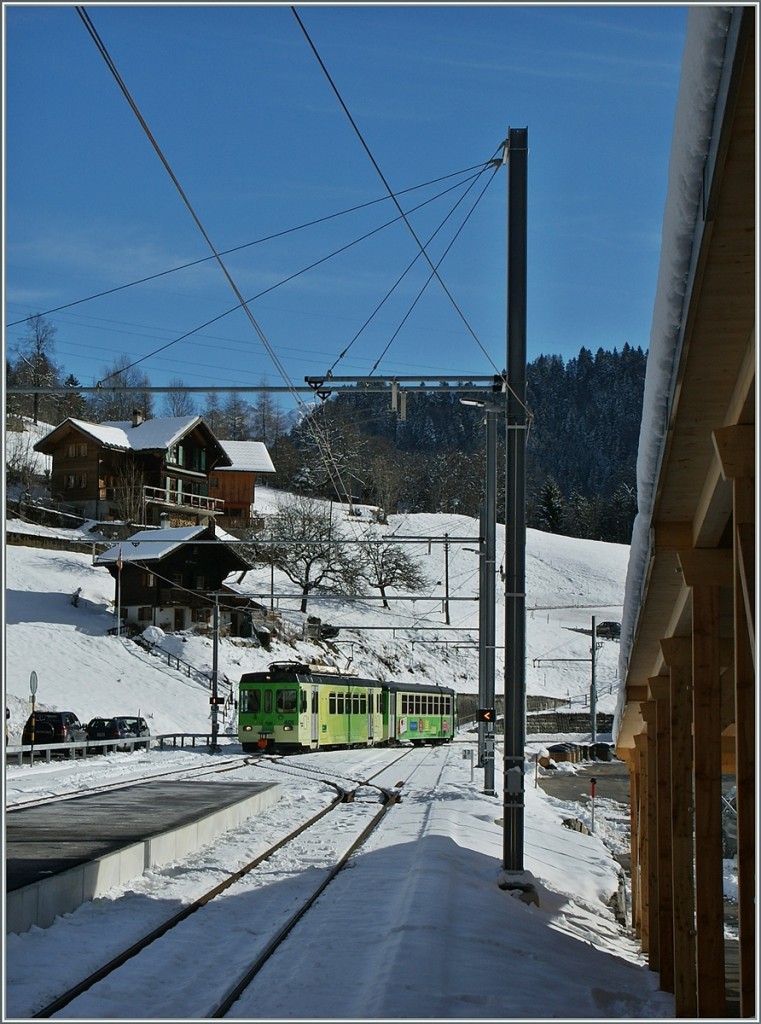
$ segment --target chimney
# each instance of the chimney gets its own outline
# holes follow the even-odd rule
[[[170,525],[169,513],[165,512],[160,512],[160,529],[168,529]]]
[[[132,428],[136,427],[142,424],[144,419],[142,410],[137,409],[133,409],[132,414]]]

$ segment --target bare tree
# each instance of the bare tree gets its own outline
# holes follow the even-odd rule
[[[149,377],[130,364],[130,358],[124,354],[110,367],[105,368],[102,372],[102,386],[91,402],[92,414],[96,421],[123,421],[131,419],[133,409],[139,409],[146,420],[153,416],[153,400],[151,391],[128,391],[124,389],[146,388],[150,386]]]
[[[115,500],[122,518],[129,522],[142,522],[144,513],[144,488],[146,484],[146,478],[144,472],[134,458],[128,456],[115,468]]]
[[[280,504],[277,514],[269,521],[270,535],[275,543],[267,556],[290,580],[302,589],[301,611],[306,612],[310,593],[318,590],[333,593],[355,594],[359,566],[344,542],[335,536],[331,508],[324,503],[302,496]]]
[[[391,587],[407,589],[413,591],[421,590],[428,582],[418,563],[399,545],[380,542],[363,545],[360,567],[361,576],[371,588],[379,590],[384,608],[389,608],[387,597],[387,588]]]
[[[176,390],[165,395],[163,401],[163,411],[165,416],[170,417],[181,417],[194,415],[196,411],[194,402],[190,394],[186,391],[180,390]],[[182,389],[184,385],[182,378],[174,378],[169,382],[169,386]]]
[[[58,384],[59,371],[52,358],[56,328],[41,315],[37,314],[29,317],[27,321],[28,330],[18,345],[17,352],[18,358],[15,369],[16,383],[28,387],[50,387]],[[40,395],[35,392],[33,396],[32,408],[33,420],[36,425],[39,421]]]

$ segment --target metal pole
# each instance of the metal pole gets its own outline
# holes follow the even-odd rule
[[[449,535],[445,533],[444,538],[445,570],[445,624],[450,625],[449,595]]]
[[[591,660],[591,678],[590,701],[591,729],[591,739],[593,744],[596,744],[597,740],[596,705],[597,701],[596,674],[596,662],[597,648],[596,625],[596,617],[592,615],[592,637]]]
[[[479,669],[478,708],[486,708],[492,706],[487,703],[487,631],[486,616],[487,612],[486,587],[486,544],[485,540],[486,530],[486,506],[481,504],[479,517],[480,527],[479,558],[479,628],[478,632],[479,660]],[[477,764],[479,768],[485,767],[485,746],[487,723],[478,721],[478,753]]]
[[[212,703],[211,726],[211,737],[210,752],[217,752],[219,748],[218,743],[218,716],[217,707],[218,685],[218,652],[219,630],[219,612],[218,595],[215,595],[213,626],[213,652],[212,675]]]
[[[495,622],[496,526],[496,419],[499,409],[486,406],[487,446],[484,530],[484,555],[481,562],[484,579],[482,596],[484,604],[483,619],[485,638],[483,644],[484,666],[484,708],[495,708],[495,658],[496,636]],[[485,723],[484,752],[484,793],[490,795],[495,794],[495,722]]]
[[[506,153],[508,173],[507,376],[506,500],[505,605],[505,725],[504,752],[504,815],[503,866],[506,871],[523,872],[525,713],[525,452],[526,426],[526,315],[527,167],[528,129],[510,129]]]

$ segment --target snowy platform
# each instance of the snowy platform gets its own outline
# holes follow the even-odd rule
[[[46,928],[59,916],[154,867],[172,862],[193,853],[245,819],[274,805],[280,798],[282,788],[279,784],[246,782],[155,781],[105,793],[89,794],[48,805],[12,811],[6,814],[6,932],[24,932],[34,925]]]

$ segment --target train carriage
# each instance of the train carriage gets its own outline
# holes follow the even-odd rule
[[[274,662],[266,672],[244,673],[239,682],[238,718],[239,738],[244,751],[268,750],[279,752],[373,746],[409,742],[417,744],[451,742],[456,728],[456,693],[449,688],[416,684],[384,683],[341,672],[333,667],[295,662]]]
[[[334,670],[329,666],[316,666],[298,662],[277,662],[271,664],[268,671],[243,674],[239,686],[238,715],[239,739],[245,751],[262,750],[292,751],[375,745],[384,742],[381,683]]]
[[[427,743],[447,743],[452,741],[457,727],[456,693],[453,689],[439,686],[391,682],[384,684],[388,695],[386,699],[387,711],[385,729],[390,741],[398,743],[409,741],[416,745]]]

